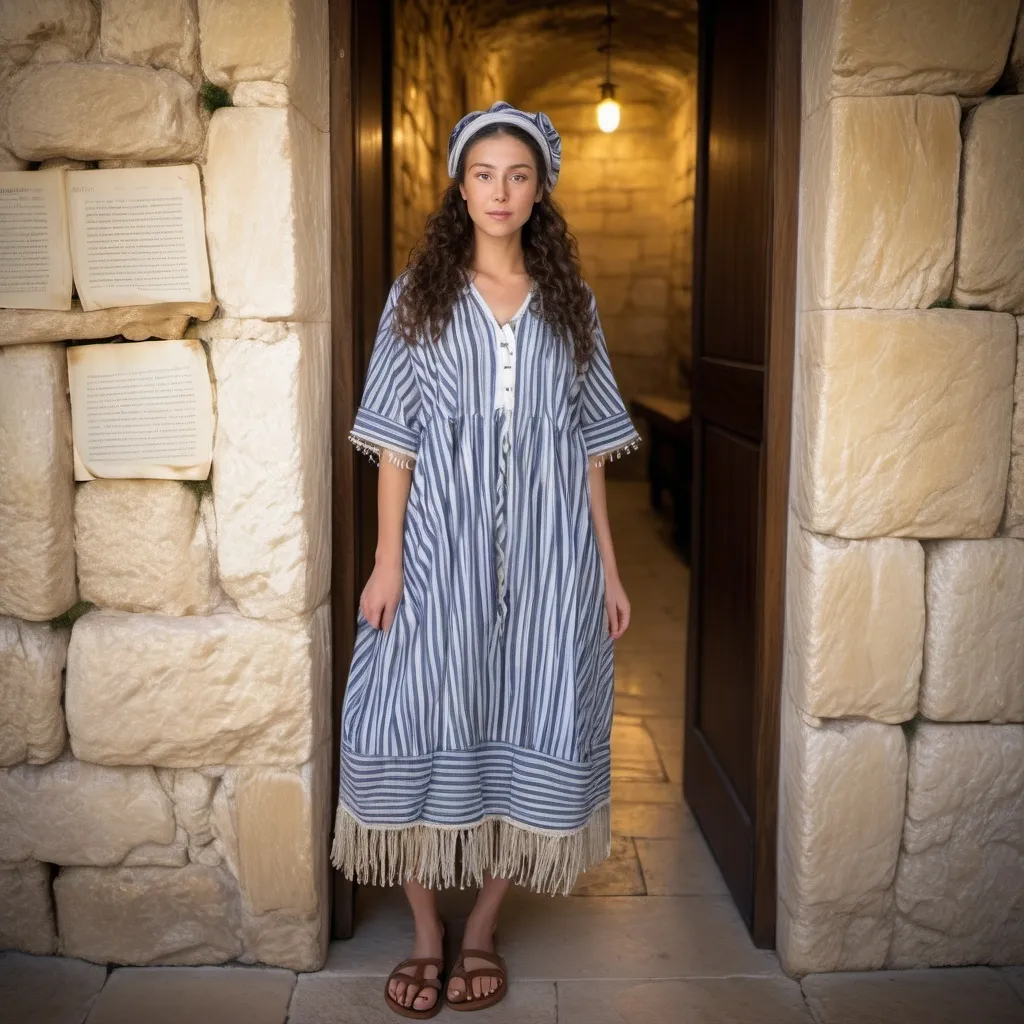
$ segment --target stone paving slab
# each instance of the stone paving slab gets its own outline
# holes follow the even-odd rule
[[[662,839],[636,839],[635,843],[648,896],[728,895],[728,889],[702,835],[695,826],[680,840]]]
[[[797,983],[787,978],[729,978],[658,981],[628,981],[558,982],[557,987],[558,1024],[711,1024],[814,1024]]]
[[[39,957],[16,953],[0,953],[0,1019],[5,1024],[81,1024],[106,978],[106,968],[79,960],[56,957]]]
[[[755,948],[729,897],[551,897],[514,889],[505,901],[497,935],[498,950],[506,959],[514,978],[550,981],[595,978],[644,979],[730,976],[781,976],[776,955]],[[412,938],[410,917],[402,890],[390,894],[386,888],[361,892],[357,898],[357,940],[331,943],[325,972],[352,976],[387,975],[394,964],[408,953]],[[448,940],[457,944],[462,921],[446,913],[452,930]],[[465,907],[473,894],[456,892]]]
[[[299,976],[288,1019],[288,1024],[393,1024],[402,1019],[393,1013],[383,999],[384,981],[380,978],[349,978],[319,974]],[[470,1018],[491,1024],[556,1024],[556,996],[554,983],[522,981],[510,985],[508,993],[501,1002]],[[443,1007],[434,1021],[467,1021],[467,1013]]]
[[[296,975],[290,971],[272,968],[224,967],[185,967],[122,968],[113,972],[88,1016],[86,1024],[233,1024],[285,1024]]]
[[[1024,1001],[1024,966],[1020,967],[1011,967],[1002,969],[1001,974]]]
[[[805,977],[802,983],[803,992],[819,1024],[1013,1024],[1024,1024],[1024,1005],[998,971],[984,967],[825,974]]]

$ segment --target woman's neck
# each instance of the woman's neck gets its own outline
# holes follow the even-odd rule
[[[496,238],[476,229],[471,267],[474,272],[497,279],[519,276],[526,274],[525,260],[522,242],[521,231],[504,238]]]

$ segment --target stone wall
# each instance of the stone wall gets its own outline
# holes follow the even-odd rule
[[[115,963],[193,964],[237,960],[316,970],[326,957],[330,747],[329,692],[329,396],[327,6],[323,0],[54,0],[0,6],[0,167],[117,166],[196,161],[201,171],[215,304],[62,312],[0,311],[0,796],[0,946]],[[173,338],[185,335],[204,341],[216,394],[216,434],[211,484],[142,480],[73,481],[65,347],[75,340]],[[211,84],[229,92],[231,102],[210,113]]]
[[[799,297],[781,784],[778,947],[790,973],[1024,961],[1024,417],[1024,359],[1024,192],[1024,108],[1018,56],[1010,57],[1019,0],[879,5],[868,0],[826,0],[805,6]]]
[[[447,172],[447,145],[451,129],[468,110],[485,109],[503,96],[499,63],[475,33],[471,9],[453,0],[397,0],[394,6],[393,131],[392,135],[393,271],[396,276],[407,264],[409,253],[420,238],[428,215],[436,209],[441,194],[450,183]]]
[[[638,80],[620,88],[622,121],[615,133],[602,133],[596,123],[597,91],[591,82],[571,90],[562,82],[541,87],[516,101],[528,109],[544,109],[562,135],[563,167],[555,195],[579,244],[585,275],[594,290],[617,377],[625,398],[644,392],[676,397],[686,389],[691,350],[692,238],[695,161],[695,82],[665,94]]]

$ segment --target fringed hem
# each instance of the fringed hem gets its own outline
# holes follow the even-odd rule
[[[575,831],[563,832],[535,830],[504,817],[490,816],[470,826],[442,826],[424,823],[401,826],[371,826],[362,824],[344,805],[339,804],[331,854],[332,864],[348,878],[372,885],[394,885],[413,879],[428,888],[452,887],[456,884],[457,847],[461,853],[460,888],[483,885],[485,872],[537,892],[569,895],[579,873],[595,866],[608,857],[611,849],[610,806],[607,802],[594,810],[586,823]]]
[[[357,449],[367,455],[371,462],[379,466],[382,451],[386,450],[389,462],[405,469],[413,469],[416,461],[416,455],[370,442],[350,432],[347,438]]]
[[[589,461],[591,467],[598,468],[604,465],[604,463],[613,459],[617,459],[638,449],[642,440],[641,436],[637,434],[631,440],[616,448],[605,452],[590,456]]]

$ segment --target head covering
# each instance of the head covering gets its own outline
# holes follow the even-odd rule
[[[557,181],[561,162],[561,138],[546,114],[539,112],[533,113],[520,110],[505,101],[498,101],[486,111],[475,111],[467,114],[457,123],[450,136],[448,147],[448,171],[451,178],[456,178],[460,157],[475,134],[485,127],[497,124],[513,125],[525,131],[537,142],[545,160],[546,184],[549,191],[553,189]]]

